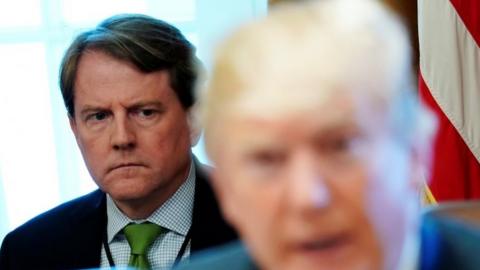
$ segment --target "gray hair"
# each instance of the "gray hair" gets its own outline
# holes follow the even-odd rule
[[[141,71],[147,73],[162,70],[168,70],[170,77],[170,83],[185,110],[189,108],[194,104],[193,88],[197,79],[197,71],[202,65],[200,61],[195,55],[195,48],[181,33],[177,28],[163,21],[145,15],[135,14],[121,14],[106,19],[93,29],[79,34],[67,50],[61,64],[59,82],[65,105],[70,116],[74,116],[74,101],[75,93],[74,89],[77,67],[81,57],[86,50],[99,50],[121,60],[131,63]]]

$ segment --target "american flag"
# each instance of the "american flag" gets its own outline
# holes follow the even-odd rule
[[[431,173],[430,190],[437,201],[471,199],[480,198],[480,47],[480,0],[418,0],[418,17],[420,56],[420,67],[419,90],[421,100],[436,113],[439,120],[439,128],[434,147],[433,164]]]

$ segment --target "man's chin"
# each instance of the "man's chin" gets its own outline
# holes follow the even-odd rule
[[[299,254],[298,252],[288,254],[284,254],[283,258],[270,259],[270,264],[266,262],[263,264],[265,269],[272,270],[295,270],[299,269],[306,270],[329,270],[333,269],[340,270],[380,270],[380,262],[368,256],[368,254],[359,254],[353,249],[357,247],[347,245],[343,247],[339,245],[339,247],[334,247],[323,250],[308,250]]]
[[[143,199],[148,197],[151,192],[147,185],[142,184],[142,179],[134,178],[128,178],[126,179],[119,179],[110,185],[104,187],[102,190],[110,195],[114,201],[123,202],[127,202],[132,201],[130,202],[140,201]]]
[[[306,270],[329,270],[333,269],[340,270],[380,270],[380,268],[374,266],[375,264],[360,260],[361,261],[352,261],[348,260],[334,262],[330,261],[331,262],[316,263],[307,260],[307,261],[292,263],[285,267],[278,267],[275,269],[290,270],[295,270],[299,269]]]

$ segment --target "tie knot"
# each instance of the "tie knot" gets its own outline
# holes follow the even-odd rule
[[[145,255],[148,248],[162,231],[161,227],[155,224],[151,223],[143,223],[141,224],[130,224],[125,226],[123,230],[131,249],[131,254],[140,255]]]

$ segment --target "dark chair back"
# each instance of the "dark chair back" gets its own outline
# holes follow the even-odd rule
[[[454,219],[476,227],[480,228],[480,199],[475,201],[466,201],[450,202],[440,203],[437,205],[429,207],[425,209],[425,214],[440,217],[445,217]]]

